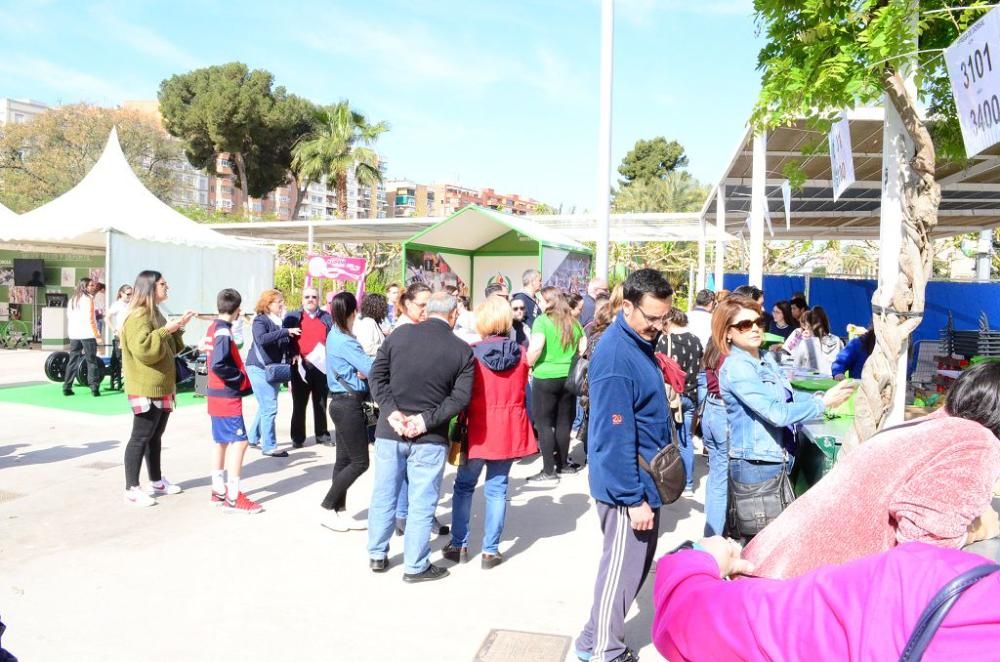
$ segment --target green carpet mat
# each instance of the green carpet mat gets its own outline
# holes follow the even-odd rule
[[[30,405],[39,407],[101,415],[117,415],[130,413],[126,395],[119,391],[102,390],[101,397],[94,398],[87,387],[75,387],[75,396],[63,396],[61,384],[55,383],[0,387],[0,402]],[[204,407],[206,402],[204,398],[195,396],[194,392],[178,393],[176,400],[178,407],[200,404]]]

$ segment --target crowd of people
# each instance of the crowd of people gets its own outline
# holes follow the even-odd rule
[[[1000,474],[1000,364],[985,364],[962,374],[940,413],[878,434],[802,497],[781,499],[749,520],[740,514],[744,497],[767,501],[794,468],[800,426],[849,399],[876,340],[872,330],[844,346],[820,306],[809,307],[802,295],[775,303],[765,315],[760,288],[698,292],[689,314],[673,307],[673,288],[661,272],[641,268],[612,290],[604,280],[593,279],[583,297],[542,285],[537,270],[524,272],[521,291],[511,294],[503,283],[491,283],[474,309],[452,287],[434,292],[424,282],[365,296],[360,302],[349,291],[335,294],[324,309],[315,289],[305,288],[299,310],[285,311],[282,292],[269,288],[257,298],[245,365],[232,326],[242,315],[240,294],[228,288],[218,294],[218,315],[203,342],[209,367],[208,410],[215,443],[211,500],[234,512],[260,513],[263,509],[240,490],[240,471],[247,447],[256,446],[267,458],[289,457],[277,441],[278,391],[287,383],[292,394],[291,450],[305,445],[309,406],[316,443],[335,444],[336,456],[320,522],[334,532],[367,529],[369,569],[386,572],[393,533],[403,538],[403,580],[411,584],[445,578],[449,569],[431,560],[430,536],[451,534],[441,558],[458,564],[469,561],[472,496],[485,472],[481,567],[491,569],[504,562],[501,547],[513,461],[541,454],[541,470],[526,480],[541,487],[586,468],[603,540],[590,614],[574,644],[580,660],[628,662],[637,658],[625,640],[625,618],[655,561],[663,497],[650,465],[667,444],[676,442],[685,479],[683,496],[691,499],[696,488],[695,440],[701,438],[708,457],[703,539],[659,560],[653,643],[671,659],[723,659],[750,645],[750,657],[777,657],[817,635],[775,634],[768,621],[744,623],[734,635],[712,604],[797,606],[815,611],[834,647],[850,659],[880,657],[902,641],[899,636],[864,639],[855,628],[877,605],[856,597],[874,573],[899,573],[922,561],[934,566],[937,577],[970,564],[968,554],[943,549],[980,546],[1000,536],[1000,522],[989,503]],[[134,425],[126,450],[126,501],[142,507],[182,490],[163,475],[160,464],[161,439],[174,404],[174,364],[191,311],[168,322],[158,310],[169,290],[161,274],[150,271],[139,275],[124,309],[115,311]],[[347,512],[348,491],[374,463],[373,487],[366,521]],[[840,380],[826,392],[807,394],[791,388],[789,370],[803,369]],[[436,518],[446,462],[457,465],[450,528]],[[798,588],[826,581],[836,581],[839,602],[817,605]],[[245,427],[241,402],[251,392],[259,404],[253,422]],[[782,580],[771,585],[753,578],[730,585],[717,580],[737,573]],[[899,624],[909,627],[914,606],[900,601]],[[151,487],[140,491],[139,472],[145,458]],[[913,597],[928,593],[930,584],[912,590]],[[582,361],[584,383],[574,384]],[[583,451],[573,456],[574,438]]]

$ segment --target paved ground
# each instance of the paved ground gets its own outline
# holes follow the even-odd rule
[[[511,503],[501,549],[508,561],[491,571],[482,571],[478,564],[479,540],[473,537],[469,550],[477,556],[469,564],[452,568],[452,576],[427,585],[408,585],[401,582],[402,539],[393,539],[390,572],[378,576],[368,572],[365,532],[334,533],[319,526],[335,450],[311,444],[281,460],[249,452],[244,489],[267,508],[260,516],[227,514],[209,504],[208,470],[212,450],[204,407],[185,407],[174,413],[167,429],[163,459],[165,475],[185,488],[182,495],[161,498],[156,508],[135,509],[122,504],[122,455],[132,416],[96,416],[0,403],[0,613],[9,627],[3,644],[23,660],[350,660],[471,661],[493,627],[575,637],[589,611],[601,540],[585,473],[564,479],[557,488],[529,488],[523,479],[540,468],[538,457],[515,465],[512,475]],[[697,498],[683,499],[663,511],[660,552],[699,535],[703,524],[705,458],[698,456],[699,480]],[[45,352],[0,351],[0,384],[40,382]],[[629,641],[648,660],[660,658],[648,639],[652,610],[649,581],[628,621]],[[348,510],[364,515],[371,489],[371,470],[352,487]],[[449,523],[454,468],[448,467],[439,516]],[[290,397],[283,393],[279,408],[279,441],[286,445]],[[473,536],[481,532],[481,493],[474,505]],[[448,541],[442,538],[432,542],[436,552]],[[248,417],[256,405],[247,399]],[[75,397],[89,397],[84,388]]]

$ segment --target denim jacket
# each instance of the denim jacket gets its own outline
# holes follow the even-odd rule
[[[825,408],[821,398],[806,393],[794,392],[768,351],[759,360],[740,348],[733,347],[719,372],[720,389],[727,413],[730,458],[774,462],[786,460],[785,451],[789,449],[784,442],[787,428],[820,417]]]

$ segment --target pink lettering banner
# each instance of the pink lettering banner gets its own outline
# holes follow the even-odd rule
[[[314,255],[307,258],[307,273],[310,278],[322,278],[346,281],[359,281],[364,278],[366,266],[366,259],[358,257],[336,256],[318,256]]]

